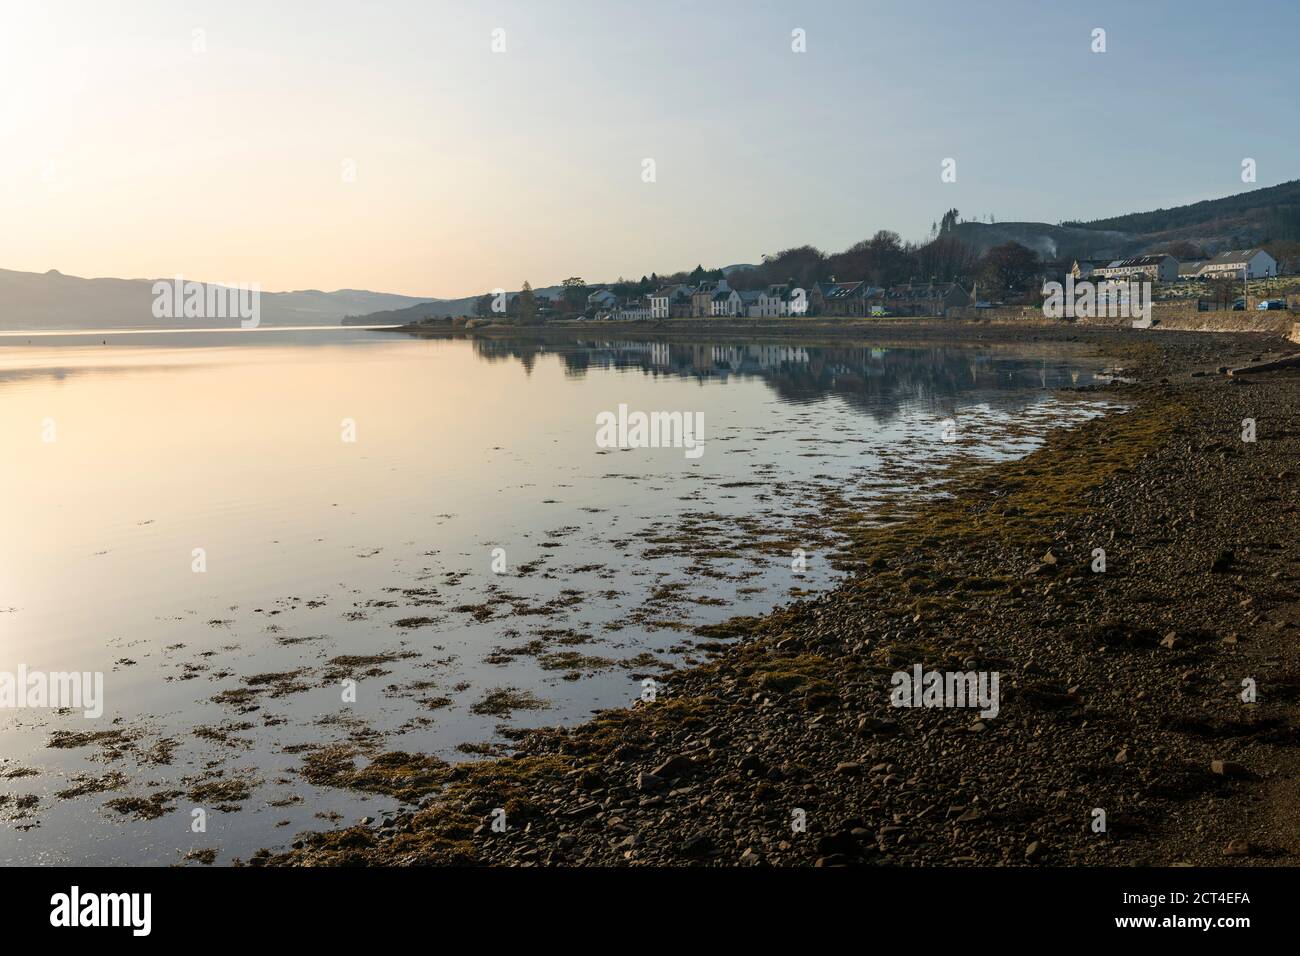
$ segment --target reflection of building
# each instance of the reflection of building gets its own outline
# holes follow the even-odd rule
[[[961,405],[977,400],[993,408],[1023,408],[1027,393],[1093,384],[1098,369],[1060,358],[1059,350],[1050,350],[1051,357],[1026,358],[1023,351],[941,347],[806,347],[787,344],[689,343],[588,340],[554,346],[513,340],[475,339],[472,347],[485,360],[517,359],[531,369],[548,353],[560,358],[569,376],[582,377],[592,368],[611,368],[702,380],[745,376],[763,381],[783,402],[817,402],[831,396],[869,413],[875,420],[887,421],[905,407],[920,403],[949,414]]]

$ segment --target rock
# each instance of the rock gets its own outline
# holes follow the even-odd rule
[[[1124,763],[1128,761],[1129,755],[1127,747],[1125,747],[1118,752],[1115,757],[1115,763]]]
[[[763,762],[756,754],[748,754],[740,760],[737,768],[743,772],[755,771],[753,772],[761,773],[766,768]]]
[[[978,821],[983,818],[983,814],[977,808],[969,808],[956,818],[956,823],[965,823]]]
[[[818,858],[815,863],[815,867],[847,866],[849,862],[848,858],[841,854],[834,854]]]
[[[1212,761],[1211,766],[1211,772],[1216,775],[1227,777],[1241,777],[1246,775],[1246,771],[1244,766],[1239,763],[1218,759]]]
[[[1058,559],[1055,555],[1052,550],[1049,549],[1040,559],[1041,563],[1046,566],[1053,567],[1058,564]]]
[[[664,779],[652,773],[642,772],[637,775],[636,788],[639,792],[646,793],[655,792],[662,789],[666,785]]]
[[[740,863],[746,865],[755,865],[761,862],[761,856],[751,847],[746,849],[740,858]]]
[[[859,847],[859,841],[852,836],[851,831],[843,830],[835,833],[821,836],[817,842],[817,853],[823,856],[846,855],[856,853]]]
[[[835,770],[836,773],[846,775],[859,775],[862,771],[862,765],[857,762],[841,762],[836,765]]]
[[[653,769],[652,775],[666,781],[672,780],[693,768],[694,762],[689,758],[682,755],[674,755]]]
[[[1024,854],[1026,861],[1032,862],[1039,858],[1043,849],[1040,841],[1035,840],[1026,847]]]
[[[712,838],[706,833],[698,833],[687,839],[681,846],[681,852],[689,856],[701,856],[706,854],[712,850],[713,846]]]
[[[1233,839],[1224,847],[1224,856],[1239,857],[1249,856],[1251,852],[1251,847],[1248,841],[1241,839]]]
[[[1210,568],[1211,572],[1220,573],[1228,571],[1235,564],[1235,556],[1233,551],[1229,549],[1220,552],[1213,561]]]
[[[1169,649],[1173,649],[1178,645],[1179,641],[1175,632],[1170,632],[1164,636],[1159,645]]]

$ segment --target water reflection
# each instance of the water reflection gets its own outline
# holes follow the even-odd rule
[[[1108,383],[1112,378],[1100,364],[1080,365],[1081,357],[1066,361],[1058,358],[1027,359],[1023,351],[945,347],[818,346],[777,343],[753,344],[602,340],[556,344],[510,339],[474,339],[474,352],[487,361],[516,360],[528,371],[546,356],[560,360],[567,376],[580,380],[592,369],[640,371],[653,376],[671,375],[703,382],[737,378],[762,380],[785,402],[814,403],[834,394],[881,421],[897,416],[905,406],[916,402],[951,411],[975,391],[995,408],[1011,408],[1024,403],[1023,391],[1086,388]]]

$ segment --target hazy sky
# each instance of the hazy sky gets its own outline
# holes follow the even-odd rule
[[[837,251],[883,227],[920,239],[946,208],[997,220],[1091,218],[1212,198],[1300,177],[1300,131],[1295,100],[1300,70],[1290,45],[1300,33],[1300,3],[1263,0],[1239,7],[1219,2],[775,2],[615,2],[333,2],[0,0],[0,268],[77,274],[260,282],[265,290],[354,288],[448,297],[581,275],[590,281],[738,262],[806,242]],[[1241,183],[1242,158],[1258,161],[1258,183]],[[940,182],[940,163],[957,160],[957,183]],[[1106,29],[1106,53],[1090,51],[1096,27]],[[795,28],[806,31],[806,53],[791,52]],[[505,53],[491,50],[495,29],[504,29]],[[646,158],[654,159],[656,182],[642,181]]]

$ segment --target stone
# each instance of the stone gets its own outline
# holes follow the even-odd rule
[[[674,755],[653,769],[652,774],[664,780],[672,780],[693,768],[694,764],[691,759],[682,755]]]
[[[637,775],[636,788],[639,792],[646,793],[656,792],[665,786],[665,781],[660,777],[652,773],[642,772]]]

